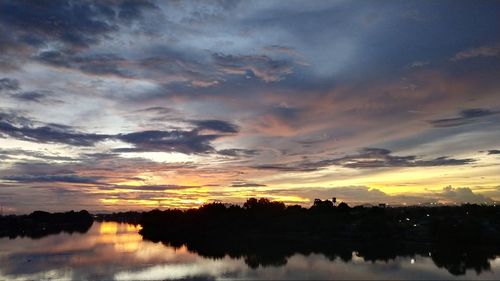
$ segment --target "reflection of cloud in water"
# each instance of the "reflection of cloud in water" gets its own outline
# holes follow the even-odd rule
[[[38,280],[42,279],[65,280],[97,279],[113,280],[138,280],[179,279],[189,277],[195,277],[201,280],[222,278],[237,279],[444,279],[454,278],[459,279],[499,279],[500,259],[491,260],[492,271],[483,272],[479,276],[472,270],[468,270],[465,275],[453,276],[444,268],[437,268],[431,258],[419,256],[409,257],[400,257],[388,262],[383,261],[369,262],[353,253],[351,262],[346,263],[338,258],[333,261],[320,254],[303,255],[297,254],[288,258],[286,265],[279,267],[270,266],[266,267],[249,268],[243,258],[234,259],[227,256],[221,259],[204,258],[188,251],[186,247],[174,248],[144,240],[137,232],[140,228],[132,225],[112,223],[95,223],[86,234],[69,234],[65,233],[49,236],[36,240],[21,238],[10,240],[0,238],[0,280]]]

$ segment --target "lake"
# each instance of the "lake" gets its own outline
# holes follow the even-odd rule
[[[249,258],[238,257],[208,258],[189,250],[186,246],[174,247],[145,240],[138,233],[141,227],[123,223],[107,222],[95,222],[87,233],[63,233],[51,235],[37,239],[25,238],[0,238],[0,280],[171,280],[232,280],[236,279],[247,280],[260,279],[264,280],[325,279],[448,279],[483,279],[500,280],[500,257],[486,258],[478,263],[471,262],[469,257],[459,257],[453,260],[453,268],[458,267],[462,272],[451,274],[449,266],[437,265],[433,259],[432,254],[401,256],[385,261],[375,261],[367,260],[354,252],[348,258],[328,257],[320,253],[296,254],[283,258],[281,262],[255,266],[249,266]]]

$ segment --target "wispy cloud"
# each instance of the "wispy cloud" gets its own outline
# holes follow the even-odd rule
[[[263,55],[256,56],[252,55],[240,56],[226,55],[218,53],[212,54],[212,57],[219,70],[227,74],[240,75],[245,75],[249,72],[259,78],[266,82],[275,82],[284,79],[285,75],[292,73],[293,69],[293,62],[282,60],[275,60]]]
[[[455,127],[465,125],[478,120],[478,119],[498,114],[499,112],[486,109],[477,108],[473,109],[462,110],[459,117],[439,119],[429,121],[429,123],[438,128],[442,128]]]
[[[66,175],[62,174],[60,175],[24,175],[8,176],[1,178],[4,180],[10,181],[30,183],[37,182],[59,182],[69,183],[92,184],[99,184],[100,177],[84,177],[72,174],[68,174]]]
[[[305,161],[287,164],[269,164],[253,166],[257,169],[283,171],[296,171],[307,172],[316,171],[323,168],[331,166],[340,166],[348,168],[361,169],[384,168],[409,167],[424,167],[447,166],[455,166],[472,164],[476,161],[470,158],[462,159],[456,159],[443,156],[428,160],[420,159],[416,155],[403,156],[393,155],[390,150],[378,148],[365,148],[358,153],[337,158],[318,161],[315,162]]]
[[[267,186],[265,184],[261,184],[249,182],[241,181],[237,181],[232,183],[231,187],[263,187]]]
[[[492,45],[488,45],[470,49],[459,52],[449,60],[456,61],[464,60],[468,59],[480,57],[495,57],[500,56],[500,44],[496,44]]]

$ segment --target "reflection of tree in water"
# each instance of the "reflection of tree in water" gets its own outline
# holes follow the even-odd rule
[[[478,274],[491,270],[490,261],[495,258],[495,254],[484,249],[466,249],[458,247],[451,248],[443,247],[435,247],[429,244],[370,243],[359,243],[343,241],[333,242],[326,242],[322,241],[301,243],[280,239],[262,240],[258,242],[227,239],[212,239],[205,241],[197,240],[171,243],[164,241],[163,243],[169,246],[176,247],[187,246],[188,250],[206,258],[221,259],[227,256],[238,259],[242,258],[249,267],[253,268],[273,266],[277,267],[286,265],[288,259],[295,254],[301,254],[306,256],[312,254],[321,254],[332,261],[339,260],[346,263],[351,261],[354,253],[366,261],[375,262],[379,261],[388,262],[400,257],[428,256],[430,252],[431,258],[437,267],[446,269],[450,273],[454,275],[464,275],[466,271],[472,269]]]
[[[490,269],[489,261],[500,251],[500,208],[494,207],[470,205],[451,207],[351,208],[344,204],[342,208],[318,200],[309,210],[298,206],[286,206],[282,203],[263,200],[249,199],[243,207],[226,205],[219,203],[205,205],[199,209],[186,211],[152,211],[144,214],[141,223],[143,227],[140,233],[146,239],[163,242],[175,247],[186,245],[189,250],[205,257],[214,258],[222,258],[226,256],[243,259],[249,267],[255,268],[261,266],[281,266],[287,263],[288,258],[296,254],[308,255],[315,253],[322,254],[333,261],[338,258],[345,262],[351,261],[353,252],[366,261],[389,261],[401,257],[427,256],[431,253],[436,266],[447,269],[451,274],[458,275],[465,274],[466,270],[472,269],[479,273]]]
[[[448,270],[451,274],[456,275],[464,275],[468,269],[473,269],[478,275],[485,271],[491,271],[491,266],[489,260],[494,259],[496,255],[482,251],[471,249],[467,250],[463,249],[451,248],[437,250],[432,253],[432,259],[435,264],[440,268],[444,268]]]

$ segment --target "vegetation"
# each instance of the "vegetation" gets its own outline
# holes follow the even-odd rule
[[[83,233],[87,232],[93,223],[93,216],[84,210],[77,212],[72,211],[63,213],[51,213],[40,211],[36,211],[28,215],[14,216],[16,215],[0,216],[0,237],[4,237],[15,238],[19,236],[23,237],[38,238],[51,234],[56,234],[61,232],[74,233],[72,232]]]
[[[490,241],[500,242],[500,208],[493,206],[465,205],[459,206],[424,207],[400,207],[396,208],[374,207],[367,208],[363,207],[350,208],[345,202],[337,206],[317,200],[312,207],[307,209],[298,205],[288,206],[281,202],[250,198],[243,206],[214,203],[204,205],[200,208],[183,211],[179,210],[154,210],[143,214],[140,220],[144,230],[140,233],[153,237],[186,237],[191,235],[208,237],[235,236],[239,238],[282,236],[295,237],[300,240],[321,239],[339,239],[376,241],[381,240],[454,244],[463,243],[475,245]]]
[[[443,267],[453,274],[464,274],[467,268],[475,269],[478,273],[491,267],[488,261],[500,253],[500,208],[493,206],[465,205],[459,206],[423,207],[408,207],[388,208],[384,206],[374,207],[350,207],[343,202],[337,206],[330,201],[316,200],[313,206],[307,209],[297,205],[287,206],[281,202],[251,198],[242,206],[215,203],[207,204],[198,209],[182,210],[155,210],[143,213],[141,221],[142,227],[141,233],[145,239],[163,243],[176,247],[186,245],[189,250],[208,257],[221,258],[226,255],[244,258],[250,267],[285,264],[288,257],[296,253],[322,253],[331,259],[340,258],[346,261],[351,260],[353,251],[366,260],[388,260],[400,256],[429,255],[438,267]]]

